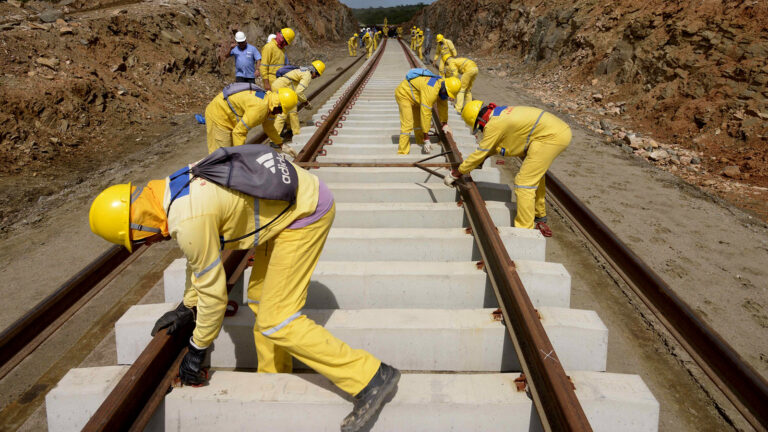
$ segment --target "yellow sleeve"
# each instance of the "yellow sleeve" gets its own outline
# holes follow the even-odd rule
[[[448,45],[451,55],[455,57],[456,55],[457,57],[457,49],[456,51],[454,44],[451,42],[453,41],[448,41]]]
[[[500,151],[498,150],[503,138],[503,128],[488,128],[486,127],[483,138],[478,147],[478,149],[468,156],[458,168],[462,174],[467,174],[471,171],[476,168],[488,157],[496,154]]]
[[[275,118],[269,115],[262,125],[264,132],[273,143],[280,145],[283,143],[283,139],[280,136],[274,125]]]
[[[258,125],[264,123],[269,114],[263,111],[266,110],[266,103],[264,103],[250,92],[243,92],[230,96],[231,101],[234,97],[244,109],[243,115],[232,130],[232,136],[233,146],[244,145],[249,130]]]
[[[176,232],[176,241],[187,259],[191,272],[191,288],[197,295],[197,317],[196,324],[193,334],[193,342],[198,346],[203,348],[207,347],[215,340],[221,328],[228,298],[225,273],[221,260],[218,228],[215,218],[210,214],[182,221]],[[185,294],[185,305],[190,306],[187,302],[195,296]]]
[[[437,108],[438,112],[439,120],[442,123],[447,123],[448,121],[448,102],[447,100],[443,100],[438,97],[437,102]]]
[[[296,85],[296,91],[299,104],[308,101],[304,92],[310,84],[312,79],[310,72],[300,72],[301,76],[300,82]]]
[[[270,53],[270,44],[266,44],[262,49],[262,59],[261,64],[259,68],[261,76],[266,79],[268,72],[268,68],[267,64],[271,64]]]

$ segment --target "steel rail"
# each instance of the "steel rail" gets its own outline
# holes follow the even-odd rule
[[[395,167],[408,168],[417,167],[417,165],[426,167],[449,168],[453,165],[449,163],[419,163],[415,162],[411,163],[399,163],[353,162],[294,162],[294,164],[304,168],[342,167],[347,167],[356,168],[360,167],[364,168],[381,167]]]
[[[40,345],[91,298],[118,275],[121,270],[134,261],[145,251],[147,247],[139,247],[132,254],[121,246],[113,246],[106,251],[13,323],[0,334],[0,378],[2,378]]]
[[[573,386],[565,372],[533,306],[501,239],[476,185],[469,176],[465,175],[459,181],[458,187],[469,222],[503,315],[506,328],[513,343],[531,392],[532,398],[543,427],[549,431],[592,431],[591,427],[575,394]],[[452,135],[444,133],[437,112],[433,109],[434,124],[446,151],[452,151],[448,156],[454,167],[458,167],[462,159]],[[418,66],[411,52],[400,42],[401,47],[406,54],[412,67]]]
[[[614,269],[672,334],[734,406],[756,430],[768,430],[768,382],[757,372],[714,330],[683,301],[664,280],[625,244],[582,202],[553,174],[547,173],[546,182],[549,195],[585,237],[595,246]]]
[[[169,335],[162,331],[158,332],[92,416],[82,431],[139,431],[144,429],[163,400],[169,389],[170,384],[177,373],[180,362],[186,352],[186,348],[193,329],[191,325]],[[224,250],[222,254],[222,264],[226,272],[228,285],[235,283],[247,266],[247,261],[252,255],[252,250]],[[332,79],[334,81],[343,75],[352,66],[350,65]],[[373,70],[369,67],[361,78],[363,78]],[[320,91],[314,91],[310,98],[319,95]],[[317,151],[305,157],[315,158]],[[261,140],[266,139],[266,135],[262,133]],[[356,59],[352,64],[357,63],[360,59]],[[303,161],[310,162],[312,158]]]

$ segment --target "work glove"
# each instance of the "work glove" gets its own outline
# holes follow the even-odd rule
[[[443,178],[445,186],[454,187],[456,186],[456,181],[461,177],[461,173],[456,169],[453,169]]]
[[[276,151],[287,155],[295,159],[297,155],[297,153],[292,149],[290,145],[285,144],[277,145],[279,144],[270,143],[271,148],[272,148]]]
[[[195,346],[190,338],[188,350],[181,363],[179,370],[179,375],[182,385],[201,386],[206,382],[208,377],[207,370],[202,368],[202,364],[205,359],[207,349],[200,349]]]
[[[431,143],[428,139],[423,142],[422,153],[423,154],[429,154],[432,152],[432,148]]]
[[[172,334],[177,330],[189,323],[195,321],[195,310],[186,307],[182,302],[175,310],[167,312],[157,320],[151,332],[151,336],[155,336],[158,331],[164,328],[168,328],[167,334]]]
[[[313,106],[308,100],[305,104],[306,109],[311,110],[313,109]]]
[[[442,129],[444,133],[449,134],[449,133],[452,134],[452,130],[448,124],[449,123],[442,123]]]

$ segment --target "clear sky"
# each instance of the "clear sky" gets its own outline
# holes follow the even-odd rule
[[[430,4],[434,2],[434,0],[340,0],[340,2],[352,8],[384,7],[389,7],[408,4],[416,4],[421,3]]]

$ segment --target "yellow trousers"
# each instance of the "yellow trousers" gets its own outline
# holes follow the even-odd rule
[[[380,366],[380,360],[364,350],[353,349],[300,312],[305,303],[311,276],[317,264],[335,215],[335,205],[328,213],[311,225],[297,229],[285,229],[272,240],[257,248],[248,288],[249,305],[256,316],[254,332],[258,361],[258,373],[290,373],[292,369],[291,355],[324,376],[350,395],[356,395],[368,384]]]
[[[464,106],[469,103],[473,100],[471,90],[479,71],[475,68],[467,71],[462,75],[461,80],[461,88],[457,95],[455,107],[458,112],[461,113]]]
[[[514,179],[517,210],[514,226],[520,228],[534,229],[534,218],[546,218],[545,183],[545,174],[556,157],[566,149],[571,140],[571,129],[563,122],[565,128],[549,136],[544,140],[531,140],[526,155],[523,160],[520,170]],[[545,116],[553,114],[546,113]]]
[[[352,56],[356,56],[356,46],[354,45],[348,45],[349,55]]]
[[[283,129],[286,122],[286,116],[289,120],[290,126],[294,136],[298,135],[300,132],[300,123],[298,113],[296,109],[292,109],[287,115],[284,113],[277,115],[274,124],[276,130],[280,133]]]
[[[418,56],[420,60],[423,60],[423,46],[421,45],[420,44],[417,48],[417,50]]]
[[[438,64],[439,74],[445,78],[444,63],[441,56],[438,60],[439,62]]]
[[[366,57],[367,59],[371,57],[373,50],[373,46],[371,43],[371,45],[366,47],[367,52]]]
[[[417,104],[413,104],[410,98],[410,94],[398,87],[395,93],[395,98],[399,108],[400,124],[400,132],[399,139],[398,154],[409,154],[410,150],[410,135],[413,131],[417,142],[422,142],[424,138],[424,131],[421,124],[420,106]]]
[[[219,125],[212,121],[210,116],[206,114],[206,119],[207,145],[209,154],[221,147],[232,147],[233,143],[231,134],[232,130]]]

